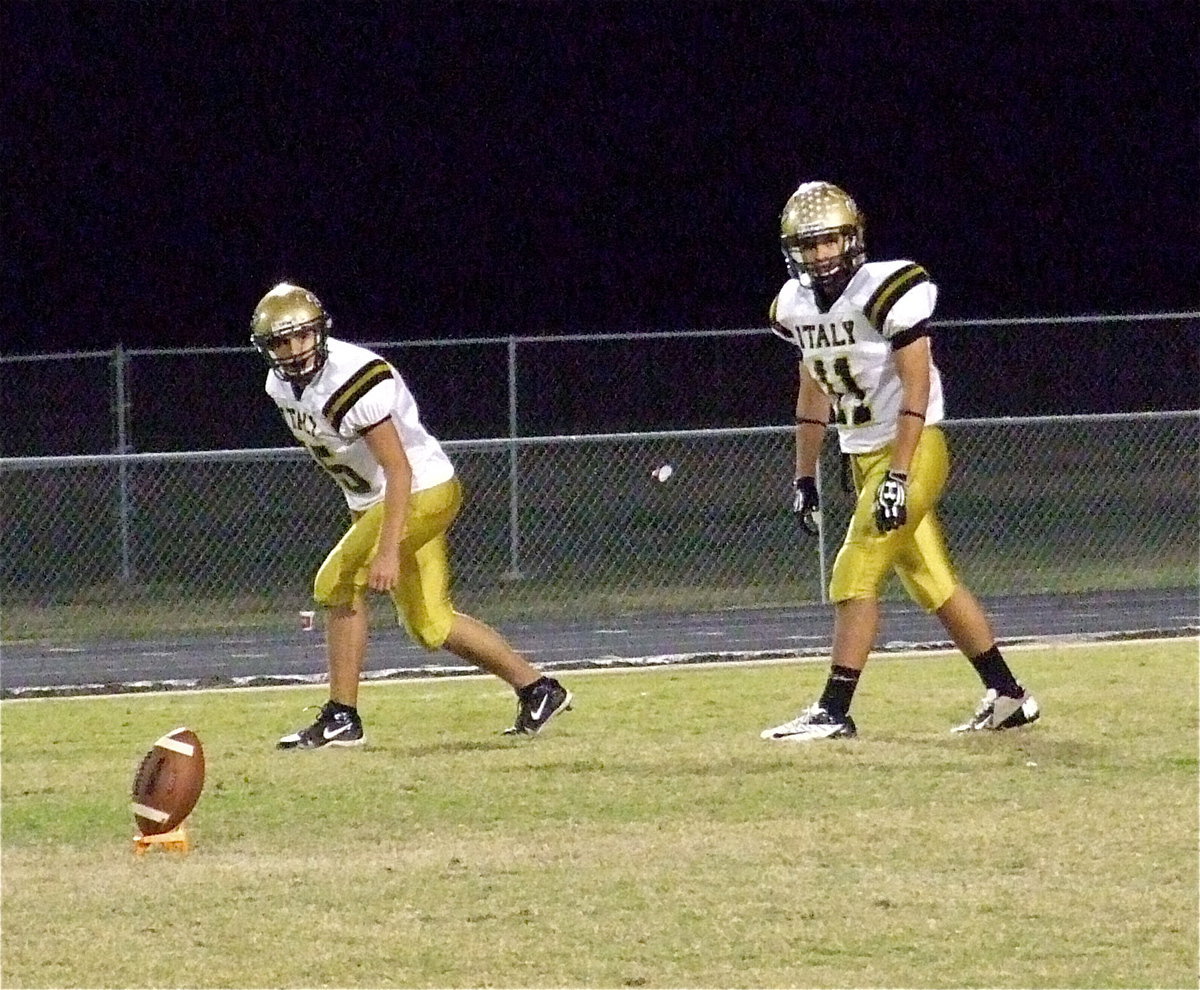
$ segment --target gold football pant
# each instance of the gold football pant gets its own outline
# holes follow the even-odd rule
[[[456,478],[412,494],[405,528],[400,545],[400,567],[398,581],[390,593],[397,616],[413,639],[430,651],[441,647],[449,634],[454,614],[449,592],[450,574],[447,532],[462,505],[461,486]],[[351,526],[320,567],[314,580],[314,599],[324,607],[348,606],[365,595],[369,565],[374,555],[383,519],[384,504],[380,502],[355,518]]]
[[[902,528],[881,535],[876,526],[874,516],[874,496],[890,465],[891,447],[868,453],[850,455],[857,498],[854,514],[832,569],[829,594],[833,602],[876,597],[889,573],[894,569],[910,597],[927,611],[934,612],[948,600],[958,584],[934,510],[946,483],[949,469],[949,454],[943,432],[936,427],[926,427],[921,434],[910,466],[907,490],[907,521]]]

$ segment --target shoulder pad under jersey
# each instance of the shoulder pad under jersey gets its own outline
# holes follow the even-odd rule
[[[866,275],[855,280],[850,301],[863,312],[874,327],[882,333],[888,316],[895,304],[917,285],[930,282],[929,275],[923,267],[911,261],[897,260],[866,263],[860,275]]]

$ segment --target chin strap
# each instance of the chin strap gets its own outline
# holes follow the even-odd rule
[[[304,390],[315,378],[321,369],[317,368],[312,371],[300,376],[291,376],[285,377],[285,381],[291,386],[294,396],[298,400]]]
[[[817,303],[822,312],[827,312],[832,305],[843,293],[854,273],[847,274],[839,269],[839,273],[819,281],[810,277]]]

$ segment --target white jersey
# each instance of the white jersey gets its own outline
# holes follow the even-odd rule
[[[454,468],[437,440],[422,426],[416,401],[397,371],[374,352],[351,343],[329,337],[327,362],[297,397],[293,386],[269,371],[265,390],[278,406],[290,431],[339,485],[351,510],[363,511],[384,499],[385,474],[364,440],[362,432],[390,417],[397,430],[412,469],[412,491],[421,491],[453,478]]]
[[[826,312],[821,311],[812,288],[795,279],[788,280],[772,304],[771,317],[774,331],[801,349],[801,361],[825,394],[830,397],[842,452],[864,453],[884,448],[895,438],[903,394],[892,353],[893,345],[904,340],[906,332],[932,316],[938,291],[922,267],[906,260],[865,263],[853,276],[842,293]],[[931,359],[929,398],[925,424],[934,425],[945,417],[941,376]]]

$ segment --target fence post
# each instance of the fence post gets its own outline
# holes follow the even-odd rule
[[[510,554],[509,568],[502,576],[503,580],[513,581],[522,579],[520,565],[519,492],[518,438],[517,351],[516,338],[510,334],[508,338],[508,410],[509,460],[509,532]]]
[[[129,451],[128,432],[127,363],[128,359],[122,345],[118,343],[112,353],[112,361],[114,392],[115,452],[118,456],[118,493],[117,518],[120,548],[120,567],[118,579],[123,585],[129,583],[132,576],[130,537],[130,505],[127,462],[125,456]]]

